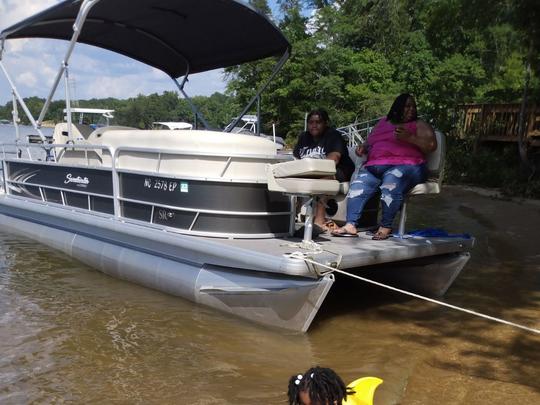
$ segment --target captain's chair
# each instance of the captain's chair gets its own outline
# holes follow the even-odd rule
[[[437,142],[437,148],[427,156],[427,162],[428,178],[425,183],[419,184],[412,188],[405,197],[402,206],[399,220],[398,235],[400,237],[404,236],[405,231],[406,213],[408,201],[410,197],[425,194],[437,194],[441,192],[441,188],[443,176],[446,150],[446,146],[445,137],[443,133],[439,131],[435,131]]]

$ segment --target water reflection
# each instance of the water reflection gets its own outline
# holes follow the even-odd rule
[[[535,403],[540,402],[540,362],[539,339],[533,335],[405,297],[341,277],[308,334],[300,335],[262,327],[147,289],[111,278],[31,241],[0,233],[0,403],[61,402],[236,404],[284,403],[288,377],[316,364],[334,367],[348,382],[362,375],[374,375],[385,379],[376,396],[376,404]],[[538,327],[540,271],[535,230],[540,224],[539,208],[502,201],[493,201],[469,192],[452,189],[437,197],[420,198],[410,206],[410,218],[416,227],[439,226],[451,232],[468,232],[478,237],[471,261],[445,298],[449,302]]]

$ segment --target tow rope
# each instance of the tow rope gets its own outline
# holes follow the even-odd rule
[[[500,323],[531,332],[536,334],[540,334],[540,330],[502,319],[464,308],[418,294],[398,288],[350,273],[340,269],[329,266],[307,258],[302,252],[293,252],[288,255],[291,258],[298,259],[329,270],[323,274],[335,272],[381,287],[406,295],[459,311]]]

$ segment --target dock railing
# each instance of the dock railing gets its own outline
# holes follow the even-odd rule
[[[465,104],[457,107],[456,114],[454,135],[462,138],[473,136],[480,141],[517,142],[519,137],[519,119],[521,104]],[[540,106],[536,105],[530,105],[525,112],[525,130],[526,138],[532,146],[540,146]]]

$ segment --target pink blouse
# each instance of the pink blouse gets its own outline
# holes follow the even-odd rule
[[[367,139],[369,149],[367,161],[363,166],[384,165],[416,165],[426,162],[424,154],[417,146],[406,141],[396,139],[394,132],[397,126],[388,121],[385,116],[377,124]],[[416,122],[409,122],[402,125],[411,133],[416,134],[417,128]]]

